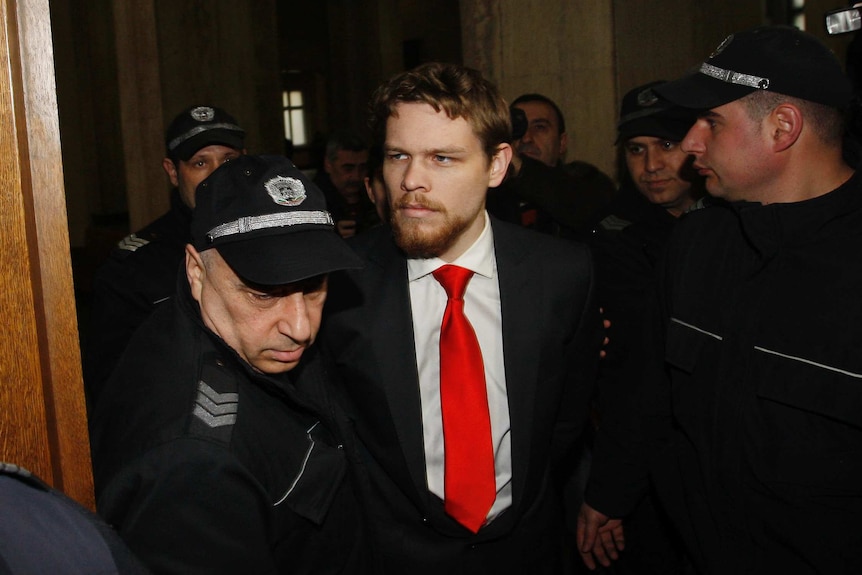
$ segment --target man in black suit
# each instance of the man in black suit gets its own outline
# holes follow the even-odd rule
[[[575,460],[572,448],[585,424],[601,339],[601,324],[594,298],[592,270],[587,248],[491,219],[485,212],[486,189],[500,184],[511,158],[509,110],[495,87],[475,71],[458,66],[431,63],[393,77],[378,89],[372,100],[372,135],[383,151],[383,174],[392,223],[354,238],[352,247],[368,261],[363,271],[332,275],[322,335],[340,370],[344,400],[362,444],[373,527],[385,574],[488,574],[560,573],[566,535],[562,492]],[[466,270],[468,281],[461,307],[474,332],[481,355],[451,369],[446,325],[440,322],[457,304],[438,275],[452,269]],[[466,373],[478,365],[481,400],[468,407],[453,407],[454,396],[469,385]],[[454,496],[459,480],[481,483],[485,494],[465,497],[473,518],[466,519]],[[451,458],[464,452],[464,437],[481,437],[468,441],[467,464],[456,465]]]

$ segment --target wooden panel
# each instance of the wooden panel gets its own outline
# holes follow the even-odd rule
[[[20,111],[12,108],[21,98],[20,72],[18,68],[14,8],[4,1],[0,1],[0,121],[0,198],[0,263],[2,282],[0,293],[0,309],[4,317],[4,328],[0,344],[0,402],[4,415],[0,420],[0,459],[24,466],[43,477],[52,478],[42,388],[35,383],[41,382],[42,370],[39,360],[39,344],[35,321],[34,281],[39,259],[28,241],[34,234],[34,222],[28,219],[33,213],[32,199],[22,194],[21,154],[18,131],[26,128],[20,118]],[[14,94],[10,76],[17,85]]]
[[[116,39],[119,99],[126,179],[126,185],[130,230],[137,230],[166,212],[169,208],[168,181],[160,165],[164,154],[164,136],[155,13],[152,0],[133,2],[114,0],[112,4]]]
[[[179,112],[190,105],[207,103],[224,108],[234,116],[246,131],[246,142],[249,153],[282,153],[284,134],[281,117],[280,73],[278,59],[278,25],[274,0],[154,0],[157,29],[164,126]]]
[[[0,261],[4,281],[0,311],[6,320],[0,342],[0,399],[4,411],[0,423],[0,458],[26,467],[87,506],[93,507],[92,482],[75,311],[63,184],[48,0],[29,0],[19,5],[10,0],[0,0],[0,104],[0,194]]]

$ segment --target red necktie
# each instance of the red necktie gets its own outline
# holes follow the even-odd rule
[[[446,512],[475,534],[480,529],[496,497],[494,458],[483,360],[475,332],[464,314],[464,292],[473,272],[467,269],[451,265],[443,265],[432,274],[446,291],[448,298],[440,332],[440,384],[445,456],[445,468],[444,483]]]

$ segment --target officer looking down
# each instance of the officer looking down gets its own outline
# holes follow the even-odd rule
[[[330,396],[332,385],[325,361],[314,345],[327,292],[327,273],[361,266],[359,260],[336,233],[321,192],[286,158],[279,156],[242,156],[218,169],[198,186],[189,244],[185,247],[185,264],[177,278],[176,297],[156,309],[134,336],[108,383],[90,421],[98,511],[152,570],[159,573],[364,573],[363,525],[347,460],[353,453],[349,439],[340,430],[342,418]]]

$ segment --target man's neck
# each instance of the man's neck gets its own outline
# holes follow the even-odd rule
[[[787,169],[782,171],[782,177],[772,182],[768,189],[758,201],[764,204],[779,203],[791,203],[804,201],[828,194],[842,185],[851,178],[855,170],[845,163],[838,151],[819,155],[813,154],[806,156],[803,161],[795,162],[788,162]]]

